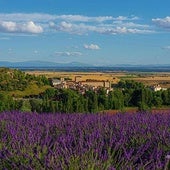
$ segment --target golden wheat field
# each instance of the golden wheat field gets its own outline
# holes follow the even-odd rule
[[[160,73],[149,73],[133,72],[135,73],[129,72],[87,72],[66,72],[48,71],[26,71],[26,73],[37,76],[39,75],[43,75],[47,77],[48,78],[68,78],[72,80],[75,80],[75,77],[80,77],[78,78],[82,81],[93,80],[103,81],[102,80],[106,81],[110,81],[111,83],[116,84],[121,80],[123,79],[126,80],[133,80],[135,81],[144,83],[146,85],[150,86],[154,85],[159,84],[163,87],[170,88],[170,73],[166,72]]]

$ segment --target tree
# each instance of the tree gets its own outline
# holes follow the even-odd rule
[[[108,109],[108,99],[106,91],[104,88],[100,88],[98,92],[98,100],[99,110],[103,110]]]
[[[135,90],[134,90],[132,95],[131,102],[133,106],[139,106],[142,100],[142,90],[141,89],[137,89]]]
[[[169,90],[166,90],[162,92],[161,97],[164,105],[169,105],[170,104],[169,101],[170,103],[169,98]]]
[[[88,101],[88,112],[93,113],[99,112],[98,111],[98,98],[95,92],[90,90],[88,91],[86,91],[85,96],[85,97]]]
[[[132,97],[134,90],[132,89],[126,89],[121,92],[123,92],[124,100],[124,104],[126,107],[131,106],[132,106],[131,99],[132,101]]]
[[[161,106],[163,102],[161,97],[154,96],[154,101],[153,99],[154,106],[158,107],[162,107]]]
[[[56,91],[54,88],[49,88],[46,90],[45,91],[43,95],[44,96],[48,97],[50,99],[55,97]]]
[[[43,111],[42,106],[42,100],[40,99],[30,99],[29,101],[31,105],[31,110],[32,112],[36,112],[41,113]]]
[[[4,111],[13,110],[15,106],[15,103],[11,96],[8,95],[4,93],[0,93],[0,111]]]
[[[31,105],[29,101],[30,100],[23,100],[22,103],[22,105],[20,109],[22,112],[31,112]]]
[[[113,99],[114,103],[114,108],[117,109],[123,109],[124,107],[124,98],[123,94],[121,90],[115,90],[114,92],[113,90],[114,97],[114,101]]]
[[[124,107],[124,97],[122,91],[118,89],[113,90],[115,91],[110,92],[108,97],[109,99],[109,105],[110,109],[123,109]]]

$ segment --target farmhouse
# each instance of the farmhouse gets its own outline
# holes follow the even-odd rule
[[[51,81],[51,85],[55,87],[56,86],[62,83],[62,81],[58,79],[52,79]]]
[[[167,90],[167,88],[163,88],[159,85],[154,85],[156,86],[152,86],[151,89],[156,92],[157,91],[163,90]]]

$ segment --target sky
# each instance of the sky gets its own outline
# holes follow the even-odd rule
[[[60,63],[78,62],[103,66],[104,65],[127,64],[137,65],[160,64],[170,64],[170,0],[143,0],[139,1],[135,0],[31,0],[27,1],[17,0],[0,0],[0,61],[20,62],[21,61],[46,61]]]

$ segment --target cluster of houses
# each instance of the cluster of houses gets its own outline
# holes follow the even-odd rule
[[[107,92],[107,94],[114,89],[111,88],[111,83],[110,81],[106,81],[102,80],[101,81],[97,80],[90,80],[82,81],[81,76],[76,76],[74,81],[72,80],[65,80],[65,78],[55,79],[51,79],[51,85],[56,88],[59,89],[70,89],[75,90],[83,94],[87,91],[90,90],[96,91],[97,92],[100,88],[104,88]],[[149,87],[151,88],[151,90],[155,91],[167,90],[167,88],[163,88],[158,84],[154,86]]]
[[[91,90],[96,91],[96,92],[101,88],[107,89],[106,90],[108,95],[109,91],[112,91],[111,84],[111,82],[110,81],[106,81],[90,80],[82,81],[80,76],[76,76],[74,81],[72,80],[65,80],[64,78],[56,79],[51,79],[51,85],[56,88],[59,89],[64,89],[62,88],[68,89],[72,89],[77,91],[81,93],[82,94],[84,94],[86,91]]]

